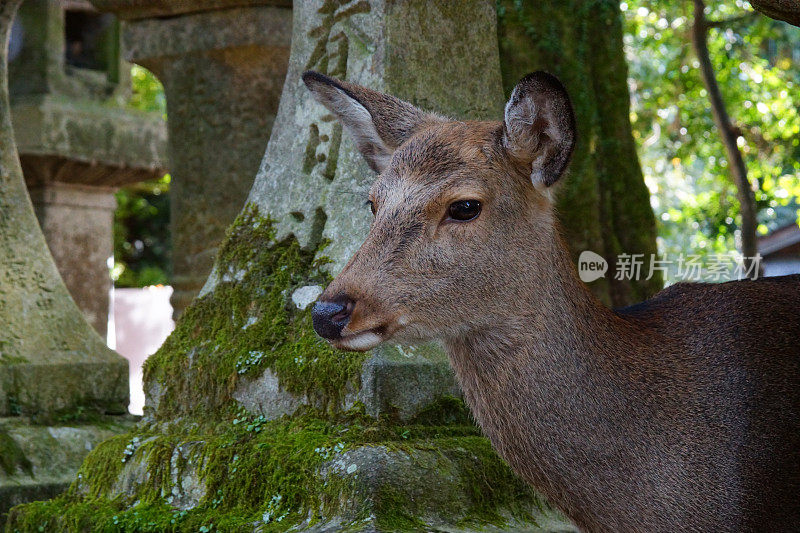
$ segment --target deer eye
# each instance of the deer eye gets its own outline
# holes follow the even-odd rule
[[[448,209],[448,214],[451,219],[458,221],[467,221],[475,219],[481,213],[481,203],[477,200],[462,200],[451,203]]]
[[[367,200],[367,206],[368,204],[373,215],[373,217],[376,213],[376,208],[374,202],[370,200]]]

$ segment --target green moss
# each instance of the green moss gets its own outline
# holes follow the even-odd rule
[[[89,488],[88,496],[97,497],[108,493],[124,465],[125,450],[132,438],[128,433],[115,436],[103,442],[94,448],[85,459],[78,473],[78,484]]]
[[[299,287],[311,284],[325,284],[330,278],[321,268],[323,261],[314,259],[316,251],[302,249],[292,236],[277,243],[271,221],[259,215],[256,207],[248,207],[230,228],[217,260],[217,286],[213,292],[197,300],[185,312],[173,333],[158,352],[147,361],[144,375],[147,382],[157,381],[163,388],[156,415],[165,418],[183,415],[200,415],[223,412],[232,406],[231,396],[241,376],[256,376],[268,367],[280,378],[281,386],[295,394],[307,396],[314,405],[331,412],[338,410],[347,384],[358,380],[364,355],[336,351],[315,335],[311,324],[310,309],[298,310],[291,302],[291,294]]]
[[[0,353],[0,365],[24,364],[28,362],[28,359],[22,356],[8,354],[4,353]],[[0,350],[4,349],[3,348],[3,344],[7,341],[0,341]]]
[[[62,409],[56,410],[51,413],[36,414],[30,417],[35,423],[42,424],[68,425],[72,426],[81,425],[92,425],[104,428],[109,428],[120,422],[120,418],[132,422],[140,417],[127,414],[127,407],[121,404],[102,404],[95,402],[84,402]]]
[[[20,469],[25,472],[30,474],[32,466],[22,450],[13,438],[0,428],[0,466],[7,476],[14,476]]]
[[[468,489],[472,506],[467,516],[461,521],[465,524],[505,524],[505,517],[497,513],[501,510],[520,520],[533,521],[531,513],[531,504],[540,511],[545,511],[547,506],[528,485],[523,482],[514,474],[503,460],[495,453],[487,439],[480,437],[465,437],[459,438],[447,437],[436,443],[439,449],[448,450],[449,457],[458,463],[460,472],[465,485]]]
[[[213,428],[192,424],[155,428],[144,427],[104,442],[90,454],[80,471],[78,479],[63,496],[53,501],[19,506],[10,513],[8,531],[37,531],[39,527],[68,531],[196,531],[211,524],[220,531],[252,530],[256,522],[264,532],[284,531],[301,523],[318,523],[345,512],[356,523],[373,515],[383,531],[417,530],[424,520],[420,515],[420,502],[412,501],[402,486],[381,485],[372,500],[358,499],[353,476],[322,474],[322,466],[349,451],[365,446],[382,446],[392,453],[440,455],[446,464],[458,466],[442,475],[456,475],[459,486],[469,486],[469,505],[458,518],[468,524],[504,524],[498,508],[525,517],[534,493],[515,477],[472,424],[429,425],[417,423],[398,425],[387,418],[376,420],[365,415],[361,406],[334,416],[311,408],[296,416],[272,422],[241,412]],[[189,454],[197,479],[205,486],[205,495],[194,509],[179,512],[170,506],[175,476],[180,479],[191,461],[186,458],[174,461],[178,447]],[[136,478],[144,482],[132,495],[124,497],[110,491],[125,467],[146,464],[147,475]],[[459,400],[451,398],[443,401],[440,413],[459,411]]]
[[[462,399],[447,395],[441,397],[436,401],[430,404],[420,411],[410,422],[413,425],[423,425],[436,426],[453,425],[466,426],[472,424],[472,416]]]
[[[127,508],[121,500],[106,501],[102,500],[78,501],[65,496],[46,502],[36,502],[12,509],[5,531],[9,533],[25,533],[43,531],[122,533],[149,533],[222,531],[229,532],[253,532],[255,521],[235,514],[222,513],[207,509],[184,511],[177,510],[164,503],[155,504],[143,503]]]
[[[426,524],[418,517],[412,513],[413,505],[409,497],[398,487],[386,485],[381,487],[376,498],[376,524],[381,531],[416,531],[425,530]]]

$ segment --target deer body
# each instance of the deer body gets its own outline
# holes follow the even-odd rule
[[[603,307],[577,278],[552,208],[552,189],[566,167],[574,141],[574,120],[566,92],[558,81],[542,72],[524,78],[511,96],[503,123],[456,122],[423,112],[398,99],[309,72],[303,78],[318,100],[337,114],[378,176],[369,196],[376,218],[366,242],[321,296],[313,311],[315,330],[337,347],[362,351],[389,339],[408,342],[441,338],[472,413],[500,455],[524,478],[586,531],[792,531],[800,524],[800,276],[713,285],[677,284],[640,305],[616,311]]]
[[[800,428],[797,416],[800,319],[775,328],[769,354],[751,341],[764,335],[756,326],[731,321],[731,307],[754,306],[747,318],[763,325],[772,322],[776,311],[785,317],[795,316],[800,304],[800,275],[793,280],[738,282],[717,287],[676,286],[660,293],[651,304],[619,315],[603,307],[574,279],[563,291],[579,303],[569,309],[545,305],[525,306],[530,312],[506,320],[503,327],[444,340],[447,351],[472,412],[498,452],[525,479],[587,531],[792,531],[800,522],[798,511]],[[686,300],[693,302],[692,313],[686,313]],[[713,341],[708,337],[712,328],[719,337]]]

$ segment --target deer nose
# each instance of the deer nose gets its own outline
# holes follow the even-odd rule
[[[312,308],[312,320],[314,329],[318,335],[326,339],[331,340],[338,339],[341,335],[341,330],[346,326],[350,319],[354,306],[354,302],[350,299],[346,297],[330,301],[317,301]]]

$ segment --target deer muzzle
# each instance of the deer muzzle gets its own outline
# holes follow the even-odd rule
[[[312,308],[312,320],[314,329],[318,335],[330,341],[334,341],[341,338],[342,329],[347,325],[351,318],[354,302],[347,298],[342,298],[332,301],[317,301]]]

